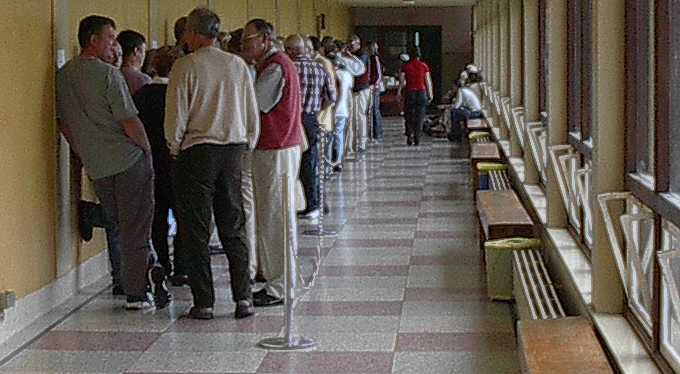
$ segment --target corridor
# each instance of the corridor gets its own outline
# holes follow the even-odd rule
[[[444,139],[425,138],[420,147],[406,147],[402,122],[400,118],[386,120],[385,143],[371,145],[362,161],[347,163],[343,172],[327,183],[327,198],[332,212],[324,219],[324,227],[338,231],[337,238],[325,238],[321,244],[322,266],[315,286],[297,306],[297,321],[301,333],[319,342],[317,350],[296,353],[266,351],[256,347],[258,340],[277,334],[283,322],[283,307],[260,309],[254,318],[233,320],[224,255],[212,257],[218,297],[217,318],[209,322],[182,318],[192,304],[189,288],[172,288],[174,302],[169,308],[156,312],[126,312],[122,307],[124,300],[114,298],[108,289],[35,340],[0,367],[0,372],[92,372],[125,373],[180,372],[231,373],[495,373],[515,373],[519,372],[510,304],[488,302],[479,255],[476,214],[468,181],[469,163],[460,150]],[[316,237],[300,236],[300,252],[307,264],[318,242]],[[315,228],[301,223],[300,232]]]

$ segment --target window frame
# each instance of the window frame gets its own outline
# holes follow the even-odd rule
[[[673,62],[673,53],[680,49],[680,4],[673,0],[652,0],[648,3],[637,0],[626,0],[626,51],[625,62],[627,71],[625,93],[626,102],[639,104],[626,106],[625,115],[625,136],[626,140],[625,163],[625,189],[631,192],[633,196],[652,211],[655,217],[654,238],[656,250],[661,249],[663,245],[663,222],[667,221],[680,227],[680,203],[673,201],[677,194],[670,195],[670,138],[672,125],[680,125],[680,106],[672,104],[680,99],[680,63]],[[661,270],[657,260],[654,269],[652,301],[652,334],[647,333],[642,323],[627,306],[624,314],[645,344],[646,348],[659,366],[665,371],[672,372],[670,363],[662,351],[662,299]],[[651,146],[653,163],[651,173],[655,181],[651,185],[637,169],[639,145],[637,140],[642,136],[647,137],[650,124],[654,126],[654,140]],[[647,82],[649,78],[649,68],[646,56],[651,53],[653,47],[654,67],[654,89],[651,93]],[[654,32],[653,37],[654,45],[650,46],[650,39],[647,28],[652,5],[654,10]],[[655,107],[653,115],[654,123],[649,124],[648,95],[653,95]]]
[[[594,88],[594,83],[592,74],[593,58],[592,34],[593,12],[592,0],[567,0],[567,90],[569,99],[567,106],[567,142],[573,149],[576,156],[576,170],[586,168],[589,164],[592,171],[592,141],[591,136],[593,124],[593,117],[592,96]],[[592,253],[592,235],[589,242],[587,235],[587,214],[581,194],[576,194],[576,224],[572,223],[570,204],[564,203],[568,213],[567,228],[577,242],[580,248],[590,260]],[[592,230],[592,220],[594,209],[593,201],[589,201],[590,223],[590,230]],[[575,185],[577,189],[580,184],[578,175],[570,173],[564,177],[569,181],[572,177],[577,179]],[[592,174],[590,181],[592,186]]]

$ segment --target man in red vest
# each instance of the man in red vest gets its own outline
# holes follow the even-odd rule
[[[246,61],[256,61],[257,76],[255,88],[261,121],[261,130],[259,140],[253,154],[252,163],[257,226],[257,247],[261,270],[267,281],[264,287],[253,295],[254,306],[271,306],[283,303],[284,289],[284,252],[289,245],[297,249],[297,228],[294,186],[298,176],[301,159],[301,147],[303,140],[301,121],[301,102],[299,78],[295,65],[286,54],[275,47],[273,42],[276,38],[273,26],[263,19],[254,19],[247,23],[242,36],[242,53]],[[286,207],[286,222],[282,213]]]

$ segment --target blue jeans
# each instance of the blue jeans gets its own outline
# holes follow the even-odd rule
[[[374,92],[372,112],[373,120],[373,139],[380,141],[384,140],[383,130],[382,117],[380,109],[380,92],[377,88]]]
[[[449,138],[457,140],[461,139],[465,128],[466,128],[467,120],[472,119],[479,119],[484,117],[481,111],[470,111],[466,108],[454,108],[451,113],[451,128],[449,132]]]
[[[333,161],[334,163],[343,160],[345,148],[345,129],[348,121],[348,117],[335,117],[335,127],[333,145],[333,149],[336,157]]]
[[[305,197],[307,203],[306,210],[309,211],[319,208],[319,150],[317,145],[318,141],[319,125],[315,114],[307,113],[303,113],[302,116],[303,127],[310,147],[302,154],[300,174],[300,179],[304,189]]]

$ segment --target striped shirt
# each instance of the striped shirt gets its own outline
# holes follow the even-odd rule
[[[336,92],[334,83],[324,69],[322,65],[305,56],[299,56],[294,62],[297,69],[300,80],[302,111],[303,113],[314,114],[318,113],[322,108],[325,102],[332,105],[336,100]]]

